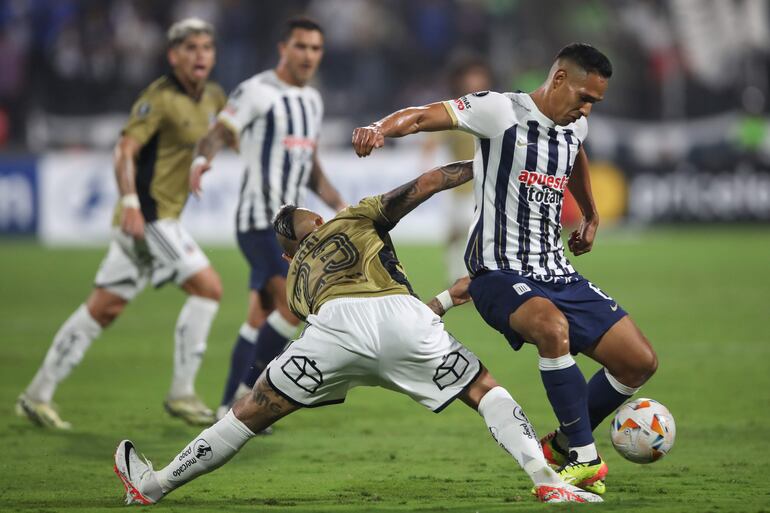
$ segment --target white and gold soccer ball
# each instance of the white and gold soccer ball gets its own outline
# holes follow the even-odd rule
[[[674,418],[666,407],[657,401],[646,398],[640,398],[624,404],[617,410],[610,429],[610,435],[613,446],[624,458],[636,463],[646,464],[659,460],[669,452],[673,446],[676,434],[676,428]]]

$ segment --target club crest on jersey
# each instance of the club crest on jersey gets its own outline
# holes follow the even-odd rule
[[[457,106],[458,110],[461,110],[470,109],[471,107],[470,103],[466,95],[461,97],[454,100],[454,101]]]
[[[522,170],[517,178],[519,182],[527,187],[527,200],[531,202],[545,204],[558,204],[561,200],[563,196],[563,192],[567,186],[568,180],[567,176],[558,177],[535,171]]]

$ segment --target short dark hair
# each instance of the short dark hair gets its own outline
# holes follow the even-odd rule
[[[573,62],[589,73],[596,73],[605,78],[611,78],[613,71],[611,63],[605,55],[594,47],[585,43],[573,43],[562,48],[556,56],[556,60],[564,58]]]
[[[273,221],[273,228],[276,233],[290,240],[296,240],[296,233],[294,227],[294,214],[298,207],[294,205],[283,205],[276,215]]]
[[[295,29],[301,29],[313,31],[317,31],[324,35],[324,32],[320,25],[315,21],[307,17],[295,17],[287,20],[284,24],[280,40],[284,42],[288,41]]]

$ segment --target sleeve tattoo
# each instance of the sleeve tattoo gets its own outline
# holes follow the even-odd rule
[[[468,160],[455,162],[433,169],[424,173],[417,178],[383,195],[382,202],[384,213],[393,224],[397,223],[403,217],[437,192],[456,187],[467,182],[473,178],[473,162]]]

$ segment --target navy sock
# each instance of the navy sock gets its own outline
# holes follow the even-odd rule
[[[587,387],[585,379],[575,363],[568,367],[554,370],[541,370],[541,376],[549,400],[560,423],[560,430],[568,437],[570,447],[580,447],[594,443],[587,407]]]
[[[254,360],[254,353],[256,349],[255,343],[247,341],[242,335],[239,335],[231,353],[230,368],[223,395],[220,405],[229,405],[232,403],[241,378]]]
[[[288,341],[288,339],[279,334],[267,321],[261,329],[256,342],[256,350],[254,358],[250,361],[254,362],[246,371],[242,380],[244,384],[253,387],[260,374],[273,359],[280,354]]]
[[[601,369],[594,374],[588,384],[588,411],[592,431],[609,415],[631,397],[631,395],[624,395],[617,391],[608,380],[605,369]]]

